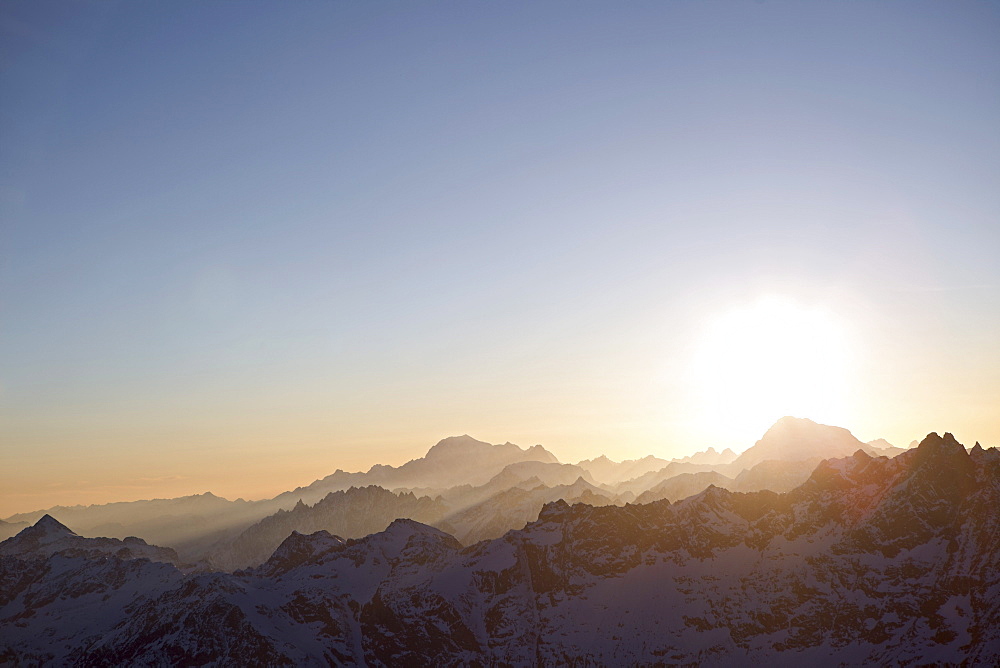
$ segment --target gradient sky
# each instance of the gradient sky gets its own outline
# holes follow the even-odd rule
[[[590,457],[680,456],[708,446],[746,448],[785,410],[729,425],[726,407],[704,401],[693,360],[714,320],[769,297],[828,314],[847,340],[846,402],[836,415],[805,415],[903,446],[932,430],[954,432],[961,442],[1000,445],[1000,8],[985,2],[162,2],[5,2],[0,5],[0,492],[0,516],[49,506],[213,492],[232,498],[269,496],[334,471],[405,462],[445,436],[466,433],[491,442],[542,443],[565,462]]]

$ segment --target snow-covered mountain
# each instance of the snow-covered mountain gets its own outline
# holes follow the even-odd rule
[[[179,565],[180,561],[174,550],[147,544],[144,540],[134,537],[128,537],[123,540],[111,538],[85,538],[78,535],[49,515],[44,515],[35,524],[24,529],[15,536],[0,543],[0,556],[24,557],[39,558],[59,554],[92,558],[101,558],[112,556],[125,560],[134,559],[145,559]]]
[[[736,493],[713,487],[677,503],[595,507],[558,501],[545,506],[535,523],[466,548],[448,534],[410,520],[396,520],[385,531],[350,541],[322,532],[290,535],[263,566],[233,574],[182,575],[173,565],[110,555],[92,557],[25,550],[0,557],[0,661],[14,664],[137,665],[181,664],[258,665],[663,665],[939,664],[998,665],[1000,652],[1000,454],[996,449],[967,451],[949,434],[930,434],[916,449],[890,459],[860,452],[822,462],[804,484],[789,493]]]
[[[184,561],[193,562],[200,560],[217,543],[234,537],[247,527],[278,509],[267,502],[232,501],[207,493],[169,499],[158,499],[85,506],[57,506],[47,510],[15,515],[8,519],[33,523],[46,514],[57,517],[81,536],[93,537],[104,536],[119,538],[138,536],[150,543],[169,546],[175,549]]]

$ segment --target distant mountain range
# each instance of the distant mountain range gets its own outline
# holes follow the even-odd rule
[[[393,519],[406,518],[428,523],[452,534],[465,544],[498,537],[536,518],[543,505],[557,499],[601,505],[680,499],[697,493],[711,484],[735,491],[789,491],[803,482],[823,458],[844,456],[860,449],[874,456],[904,453],[882,441],[863,444],[845,429],[823,425],[804,419],[786,417],[778,421],[756,444],[737,457],[731,450],[708,450],[670,461],[650,456],[617,463],[605,457],[565,465],[539,444],[526,449],[510,443],[495,446],[466,435],[444,439],[419,458],[397,467],[376,464],[366,472],[351,473],[340,470],[305,486],[262,501],[229,501],[209,493],[186,497],[90,506],[58,507],[8,517],[10,524],[0,525],[0,539],[11,535],[48,513],[83,536],[140,537],[151,543],[172,547],[185,563],[199,564],[203,570],[230,570],[260,565],[292,530],[307,534],[322,529],[346,538],[356,538],[385,529]]]
[[[0,520],[0,540],[4,540],[15,535],[22,530],[29,526],[29,522],[25,521],[13,522],[7,522]]]
[[[336,526],[338,535],[347,538],[357,538],[383,530],[396,518],[409,518],[429,524],[438,523],[447,513],[447,507],[440,498],[417,497],[411,493],[395,494],[375,485],[359,488],[353,487],[346,491],[332,492],[312,507],[300,502],[289,511],[280,510],[248,528],[231,541],[216,548],[207,558],[213,567],[228,570],[259,565],[269,558],[273,552],[292,532],[309,533]]]
[[[1000,453],[995,448],[967,450],[950,435],[929,434],[917,447],[892,457],[869,455],[865,449],[823,459],[800,485],[785,493],[727,491],[703,476],[710,486],[675,503],[665,499],[643,504],[605,505],[551,501],[527,525],[467,546],[444,531],[410,519],[395,519],[383,531],[348,540],[327,531],[291,532],[263,564],[233,573],[184,572],[172,554],[140,542],[80,537],[49,516],[0,544],[0,663],[15,665],[434,665],[841,665],[999,665],[1000,653]],[[445,498],[416,497],[370,486],[325,497],[339,500],[299,506],[284,515],[308,518],[345,509],[342,501],[415,504],[413,512],[439,513]],[[527,480],[499,493],[512,510],[537,491],[556,488]],[[763,442],[776,453],[774,439],[815,433],[809,424],[784,425]],[[559,494],[601,497],[604,489],[580,477]],[[474,529],[497,515],[474,512],[463,528]],[[839,436],[821,439],[824,448],[847,441]],[[499,472],[477,479],[486,486]]]

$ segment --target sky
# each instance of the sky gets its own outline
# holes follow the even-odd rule
[[[0,516],[47,507],[202,493],[261,499],[342,469],[404,463],[446,436],[466,433],[489,442],[541,443],[563,460],[682,456],[706,447],[746,449],[781,415],[808,417],[903,446],[931,431],[952,431],[960,441],[1000,447],[1000,5],[984,2],[169,2],[5,2],[0,13]]]

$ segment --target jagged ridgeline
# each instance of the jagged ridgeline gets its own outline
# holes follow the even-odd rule
[[[59,507],[12,516],[0,529],[0,539],[10,536],[48,512],[82,536],[125,538],[132,535],[176,550],[183,561],[211,570],[231,570],[261,564],[292,530],[307,533],[322,529],[344,537],[360,537],[384,529],[393,519],[406,517],[439,527],[466,544],[499,536],[536,518],[541,506],[556,499],[600,505],[685,498],[712,484],[736,491],[788,491],[804,481],[822,458],[849,454],[860,448],[872,454],[894,455],[904,450],[859,442],[846,430],[817,424],[807,420],[784,418],[739,458],[729,449],[720,453],[712,449],[672,461],[651,457],[616,463],[605,457],[564,465],[540,445],[524,449],[512,444],[493,445],[465,436],[443,439],[423,456],[398,467],[377,465],[365,472],[338,471],[311,484],[259,502],[230,501],[208,493],[188,497],[91,506]]]
[[[1000,656],[1000,454],[995,448],[967,450],[950,435],[931,434],[916,447],[891,457],[868,454],[865,448],[823,460],[790,492],[734,492],[712,484],[690,498],[627,505],[550,502],[528,526],[467,546],[448,533],[412,519],[395,519],[383,531],[352,539],[322,531],[289,534],[262,565],[232,573],[193,573],[172,554],[137,540],[83,538],[48,516],[0,546],[0,661],[15,665],[189,665],[640,665],[701,664],[998,665]],[[372,501],[392,494],[400,503],[436,503],[434,498],[369,486],[353,494]],[[323,506],[302,504],[285,517]]]

